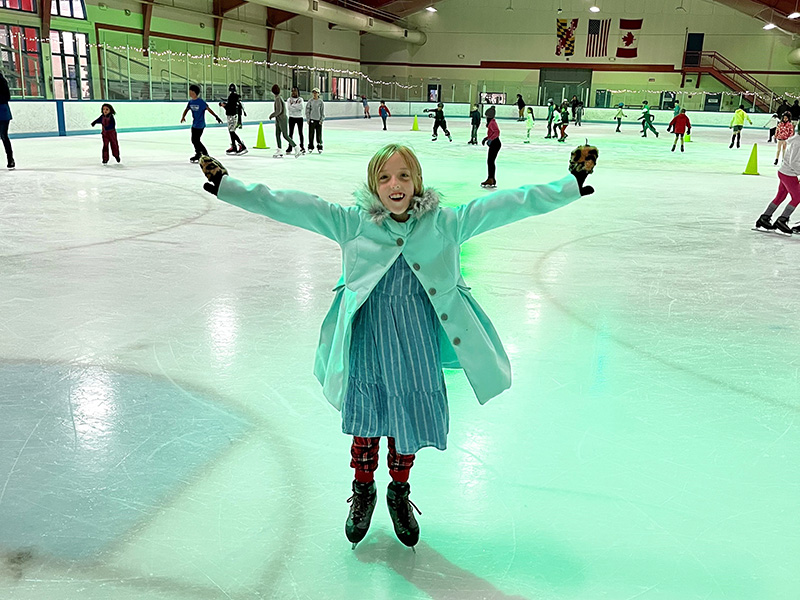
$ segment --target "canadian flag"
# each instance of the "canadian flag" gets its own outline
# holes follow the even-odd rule
[[[642,27],[643,19],[620,19],[618,39],[618,46],[616,52],[616,58],[636,58],[638,54],[639,33]]]

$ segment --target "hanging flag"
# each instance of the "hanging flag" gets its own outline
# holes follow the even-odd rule
[[[608,40],[611,24],[611,19],[598,20],[589,19],[588,32],[586,50],[586,57],[596,57],[607,56],[608,52]]]
[[[618,46],[616,52],[616,58],[636,58],[638,55],[638,49],[639,33],[642,27],[643,19],[620,19],[619,33],[618,38]]]
[[[578,19],[572,19],[570,23],[567,19],[557,19],[557,34],[558,40],[555,53],[559,57],[562,53],[566,56],[570,56],[574,55],[575,39],[574,34],[578,25]]]

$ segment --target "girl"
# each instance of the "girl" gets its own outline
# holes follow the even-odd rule
[[[459,270],[460,244],[479,234],[527,217],[552,211],[594,191],[583,183],[597,161],[597,149],[585,147],[574,151],[570,163],[571,175],[550,184],[525,186],[493,193],[456,208],[440,206],[438,193],[423,185],[421,165],[409,147],[389,143],[373,156],[367,168],[367,184],[357,194],[357,206],[344,207],[298,191],[274,191],[261,184],[248,186],[227,176],[227,171],[214,158],[204,157],[202,167],[209,181],[203,187],[225,202],[326,236],[341,245],[343,270],[333,303],[323,323],[314,371],[329,402],[342,412],[342,431],[353,436],[350,463],[355,472],[345,533],[353,547],[366,536],[377,499],[374,473],[377,468],[380,437],[388,437],[390,482],[387,492],[387,503],[397,538],[411,548],[419,541],[419,526],[413,513],[408,480],[418,450],[427,446],[445,450],[450,417],[442,368],[463,368],[480,404],[511,386],[510,363],[494,327],[468,290]]]
[[[7,81],[0,71],[0,135],[5,151],[7,159],[7,168],[11,170],[15,169],[15,162],[13,156],[13,152],[8,132],[10,123],[12,116],[9,105],[10,99],[10,88]]]
[[[275,123],[275,131],[277,147],[274,158],[282,158],[284,154],[281,148],[282,138],[286,140],[288,144],[287,151],[290,155],[294,151],[295,159],[300,155],[299,150],[293,140],[288,134],[288,120],[284,101],[280,95],[281,90],[279,85],[273,84],[271,90],[274,95],[274,112],[270,114],[269,119],[274,119]]]
[[[744,127],[745,118],[752,126],[752,122],[744,109],[744,105],[740,105],[733,115],[729,128],[733,130],[732,138],[729,147],[729,148],[733,148],[735,142],[736,148],[740,147],[741,132]]]
[[[794,135],[794,127],[791,121],[791,113],[786,112],[782,115],[780,123],[776,127],[775,136],[777,143],[777,150],[774,164],[777,165],[779,159],[785,152],[788,139]]]
[[[480,111],[477,104],[473,104],[471,113],[470,111],[471,125],[471,135],[468,144],[473,145],[478,145],[477,137],[477,133],[481,123],[481,116]]]
[[[769,129],[769,136],[768,143],[771,143],[775,137],[777,126],[780,121],[779,115],[777,113],[772,115],[764,126],[764,127]]]
[[[656,135],[657,139],[659,134],[652,124],[653,120],[653,117],[650,112],[650,107],[646,99],[643,103],[643,109],[642,114],[639,118],[642,122],[642,137],[647,137],[647,131],[650,130]]]
[[[522,98],[521,94],[516,94],[517,98],[516,103],[518,110],[519,115],[518,116],[518,121],[524,121],[525,119],[524,111],[525,105],[524,99]]]
[[[443,110],[445,104],[439,102],[436,109],[424,109],[423,112],[427,113],[434,112],[434,120],[432,141],[437,141],[438,137],[438,130],[440,126],[451,143],[452,142],[452,138],[447,126]]]
[[[682,108],[679,115],[674,117],[670,122],[667,129],[668,132],[672,131],[675,135],[675,139],[671,151],[674,152],[678,142],[680,139],[681,152],[684,152],[684,135],[688,133],[690,136],[691,132],[691,124],[689,119],[686,115],[686,110]]]
[[[533,128],[535,119],[532,107],[528,107],[526,115],[526,126],[527,130],[525,144],[530,143],[530,135]]]
[[[547,105],[547,115],[546,119],[547,125],[547,134],[544,139],[550,139],[555,137],[556,129],[556,125],[554,124],[555,114],[556,107],[552,98],[549,98]]]
[[[292,87],[290,98],[287,101],[287,107],[289,126],[289,137],[293,138],[294,130],[296,126],[299,134],[300,146],[300,153],[305,155],[303,127],[304,101],[299,95],[299,91],[297,87]]]
[[[371,118],[369,104],[367,99],[366,96],[362,95],[361,98],[362,103],[364,112],[364,118],[366,119]]]
[[[487,135],[482,141],[482,145],[489,143],[487,160],[488,174],[487,180],[481,183],[481,187],[488,188],[496,188],[496,179],[495,181],[496,167],[495,162],[498,154],[502,146],[500,139],[500,131],[495,119],[496,111],[495,107],[491,106],[486,111],[485,115],[486,119]]]
[[[787,221],[800,202],[800,182],[798,178],[800,174],[800,136],[792,135],[786,143],[786,149],[781,166],[778,171],[779,183],[778,192],[763,214],[759,218],[755,226],[756,230],[778,230],[785,234],[800,233],[800,227],[790,228]],[[792,198],[788,206],[784,210],[781,216],[777,218],[774,224],[770,223],[770,218],[790,193]]]
[[[560,138],[556,141],[564,143],[568,135],[566,134],[566,130],[569,124],[569,103],[565,100],[564,100],[561,107],[561,121],[559,125],[560,129]]]
[[[614,118],[616,119],[617,125],[616,132],[621,132],[620,128],[623,117],[627,118],[623,111],[624,104],[621,101],[618,105],[618,110]]]
[[[121,162],[114,116],[116,112],[111,104],[104,103],[101,108],[102,114],[90,125],[94,127],[98,123],[102,124],[102,138],[103,142],[102,155],[102,164],[107,165],[109,158],[109,144],[111,147],[111,152],[117,163]]]
[[[388,108],[385,104],[385,101],[381,101],[379,108],[379,114],[382,120],[383,124],[383,130],[386,131],[387,129],[386,125],[387,123],[387,117],[392,116]]]
[[[313,153],[315,140],[316,139],[318,153],[322,153],[323,148],[322,131],[322,124],[325,118],[324,109],[324,101],[319,97],[320,92],[318,88],[312,88],[312,99],[307,102],[306,107],[306,119],[308,123],[309,137],[309,154]]]
[[[226,152],[226,154],[237,154],[242,155],[249,152],[236,132],[236,128],[241,127],[241,115],[243,112],[246,117],[241,101],[241,97],[238,93],[235,84],[231,83],[229,86],[229,95],[226,101],[219,102],[219,105],[225,109],[228,130],[231,141],[231,146]]]

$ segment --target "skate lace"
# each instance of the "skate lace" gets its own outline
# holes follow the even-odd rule
[[[362,519],[366,514],[366,508],[368,504],[368,500],[363,496],[354,493],[347,501],[348,504],[352,504],[354,518],[358,520]]]
[[[410,519],[414,509],[419,515],[423,515],[421,511],[410,499],[406,498],[404,502],[402,500],[399,504],[398,509],[398,515],[402,523],[406,527],[410,525]]]

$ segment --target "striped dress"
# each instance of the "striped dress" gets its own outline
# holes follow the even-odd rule
[[[401,255],[384,275],[354,318],[350,357],[350,371],[346,396],[342,405],[343,433],[360,437],[394,437],[398,454],[415,454],[420,448],[432,446],[444,451],[449,427],[449,413],[439,347],[439,323],[435,311],[419,281]]]

